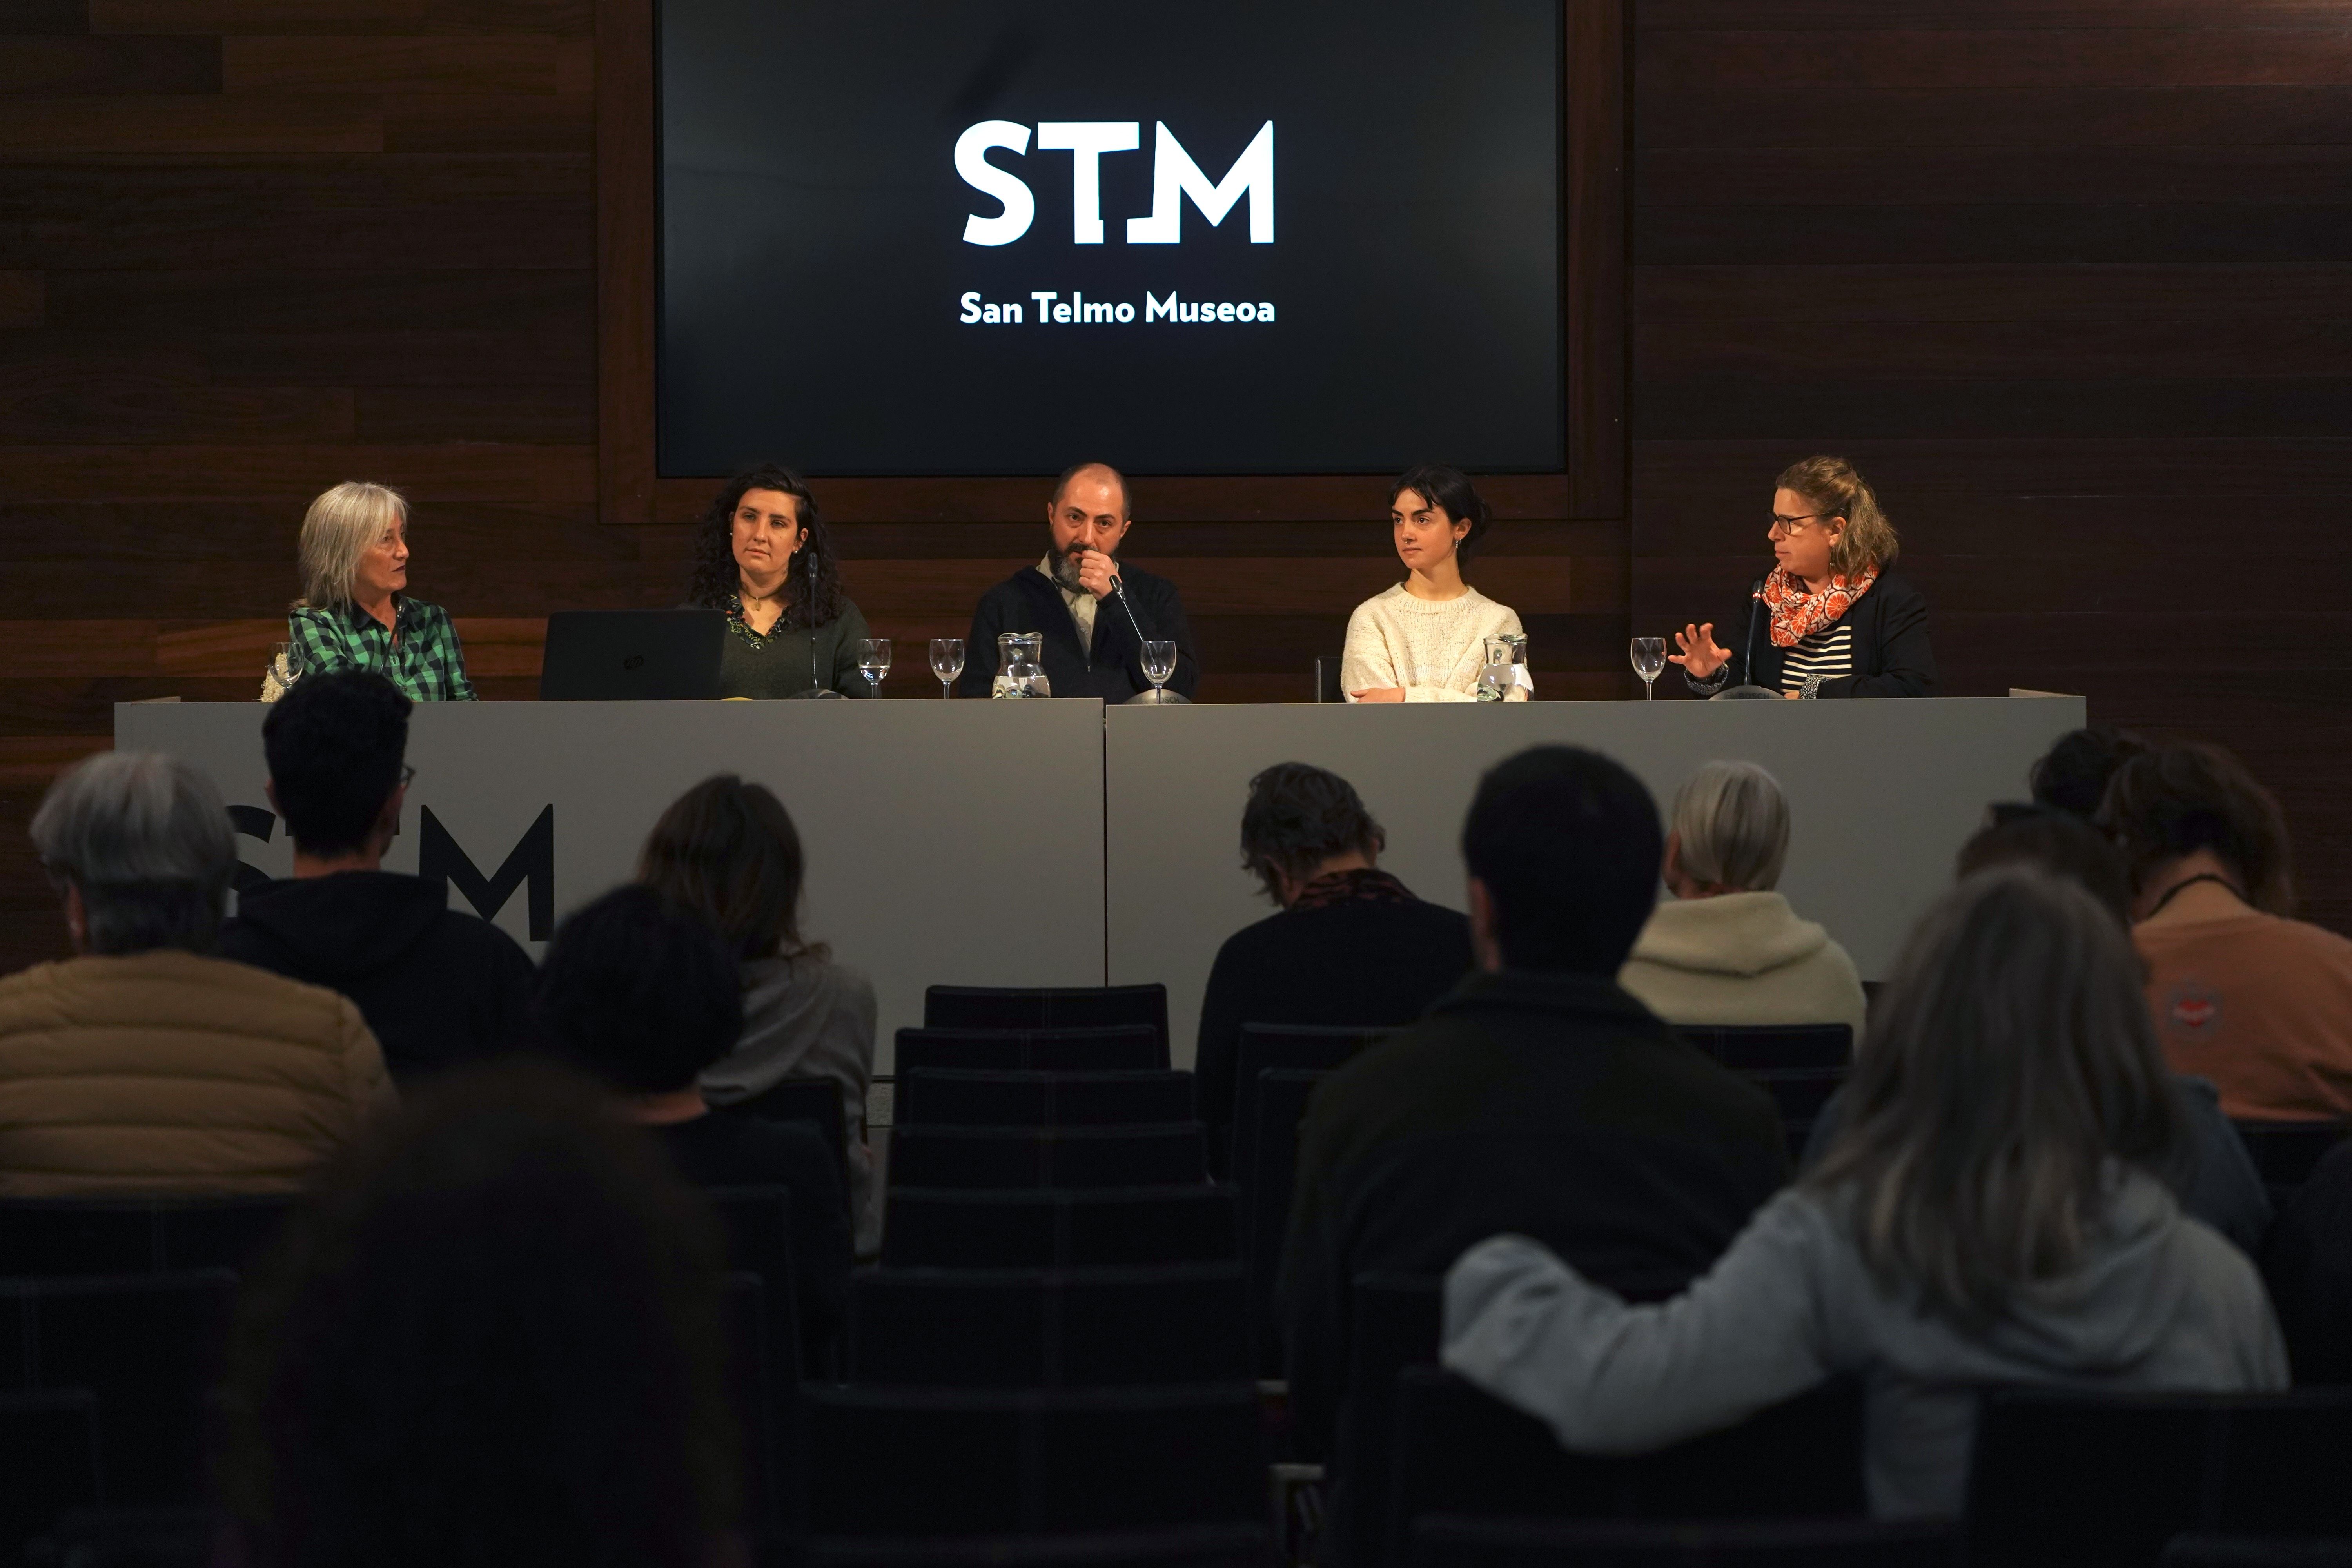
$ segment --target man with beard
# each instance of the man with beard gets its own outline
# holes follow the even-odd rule
[[[961,685],[964,696],[988,697],[999,666],[997,637],[1007,631],[1042,635],[1041,662],[1055,697],[1093,697],[1118,703],[1150,689],[1141,663],[1143,640],[1171,640],[1177,646],[1177,663],[1166,689],[1190,699],[1200,673],[1176,585],[1165,579],[1120,564],[1117,555],[1132,522],[1124,476],[1106,464],[1087,462],[1063,474],[1048,509],[1050,541],[1045,558],[988,591],[975,610]]]

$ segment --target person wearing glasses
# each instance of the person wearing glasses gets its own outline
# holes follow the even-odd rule
[[[1927,696],[1937,687],[1924,598],[1916,587],[1892,569],[1900,549],[1897,535],[1864,479],[1843,458],[1814,457],[1791,466],[1777,479],[1769,537],[1777,563],[1735,622],[1727,645],[1717,642],[1714,623],[1688,625],[1675,636],[1681,651],[1671,655],[1696,695],[1712,696],[1733,685],[1750,684],[1787,699]]]
[[[396,833],[414,772],[404,761],[412,703],[390,680],[369,671],[306,676],[269,710],[262,726],[269,798],[293,844],[292,877],[241,889],[237,915],[221,932],[218,955],[339,993],[354,1003],[379,1041],[394,1082],[407,1088],[432,1072],[498,1055],[522,1044],[530,1015],[533,964],[515,940],[488,921],[451,909],[444,882],[385,870],[381,864]]]
[[[740,472],[717,493],[697,527],[687,607],[720,610],[728,618],[721,661],[720,695],[730,698],[868,697],[879,695],[859,670],[859,644],[872,636],[860,609],[843,591],[838,563],[812,492],[796,474],[771,463]]]

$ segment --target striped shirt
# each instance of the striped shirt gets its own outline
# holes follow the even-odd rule
[[[1853,627],[1843,621],[1804,637],[1784,653],[1781,690],[1793,693],[1801,690],[1809,679],[1817,675],[1826,680],[1853,674]]]

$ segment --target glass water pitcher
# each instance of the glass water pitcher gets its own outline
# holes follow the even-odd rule
[[[999,658],[998,670],[992,684],[992,698],[1024,698],[1051,696],[1050,685],[1041,665],[1043,635],[1032,632],[1006,632],[997,638]]]
[[[1504,701],[1509,690],[1515,687],[1532,691],[1532,683],[1528,666],[1528,639],[1524,634],[1502,634],[1484,638],[1485,662],[1479,678],[1476,699],[1481,701]]]

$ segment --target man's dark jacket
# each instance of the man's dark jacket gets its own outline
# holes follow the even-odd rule
[[[1409,1030],[1366,1051],[1316,1088],[1304,1123],[1280,1296],[1294,1438],[1302,1460],[1330,1456],[1347,1392],[1351,1279],[1364,1273],[1441,1277],[1465,1249],[1496,1234],[1517,1233],[1544,1243],[1592,1280],[1635,1300],[1669,1297],[1710,1267],[1790,1172],[1786,1141],[1771,1099],[1683,1040],[1609,978],[1509,970],[1467,977]]]
[[[238,916],[223,931],[218,955],[340,992],[356,1004],[378,1039],[393,1076],[404,1084],[422,1074],[499,1054],[520,1043],[527,1022],[533,966],[518,943],[490,922],[447,909],[445,887],[416,877],[382,871],[344,871],[316,878],[273,881],[240,895]]]
[[[967,697],[988,697],[998,667],[997,637],[1003,632],[1034,632],[1043,635],[1041,660],[1055,697],[1090,696],[1118,703],[1150,687],[1141,668],[1139,642],[1117,594],[1099,600],[1096,609],[1091,649],[1081,647],[1072,614],[1059,589],[1032,564],[988,591],[978,605],[967,645],[967,664],[959,689]],[[1174,584],[1123,563],[1118,568],[1124,592],[1146,640],[1174,640],[1179,662],[1167,688],[1188,698],[1194,694],[1200,675],[1192,637]]]

